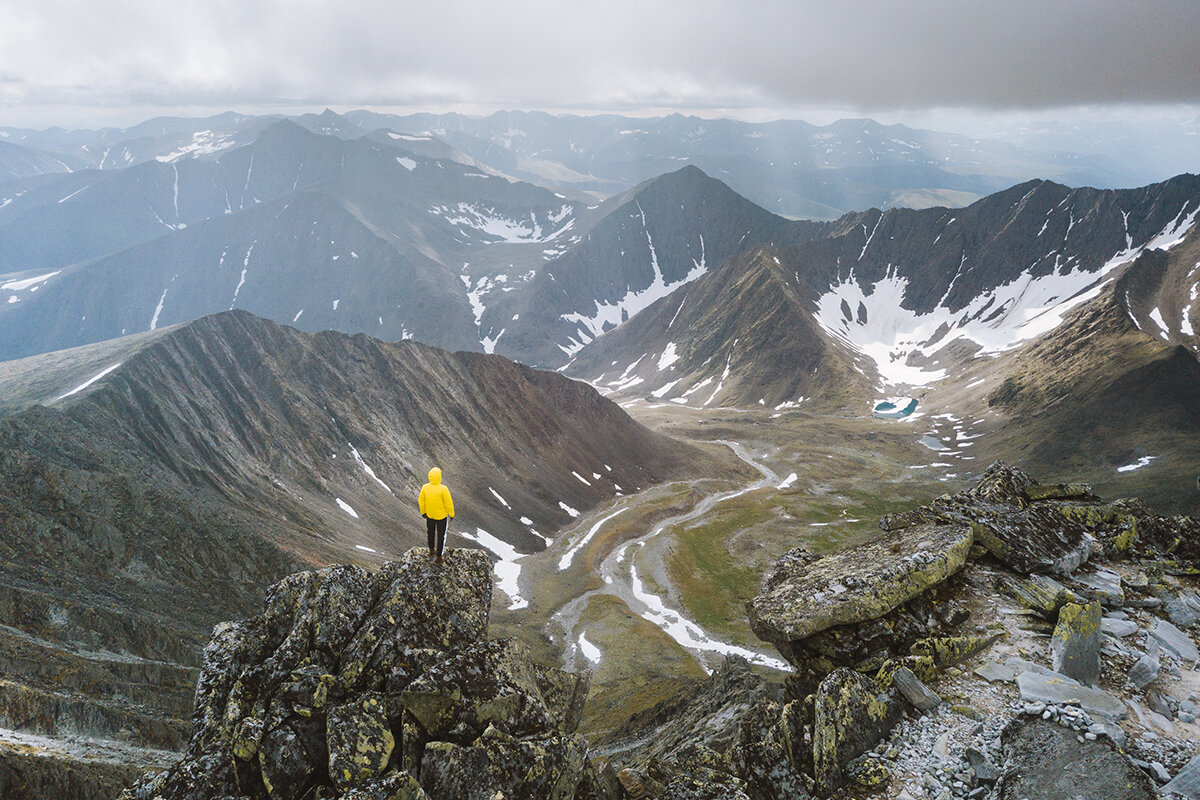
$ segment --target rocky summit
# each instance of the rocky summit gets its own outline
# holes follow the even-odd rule
[[[588,743],[574,732],[587,692],[588,678],[537,665],[518,641],[486,639],[491,597],[491,563],[481,551],[451,550],[440,564],[420,550],[412,550],[374,574],[350,565],[293,574],[270,589],[262,615],[218,625],[206,649],[197,691],[192,733],[184,757],[164,772],[151,773],[121,795],[124,800],[200,800],[204,798],[342,798],[358,800],[521,797],[562,799],[599,797],[599,775],[588,758]]]

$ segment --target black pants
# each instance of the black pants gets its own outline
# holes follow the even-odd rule
[[[435,553],[439,558],[443,555],[445,544],[447,525],[447,518],[437,519],[427,518],[427,532],[428,546],[431,553]]]

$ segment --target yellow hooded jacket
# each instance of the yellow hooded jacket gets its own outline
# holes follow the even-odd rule
[[[454,517],[453,501],[448,487],[441,484],[442,474],[440,468],[434,466],[429,473],[429,482],[422,487],[418,500],[419,508],[422,515],[431,519],[437,520]]]

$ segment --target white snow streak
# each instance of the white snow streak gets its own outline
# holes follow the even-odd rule
[[[245,256],[239,281],[235,289],[234,295],[230,305],[229,310],[233,310],[235,304],[241,289],[245,282],[247,274],[249,261],[256,242],[255,240],[249,247]]]
[[[110,366],[78,386],[54,398],[54,402],[73,395],[84,390],[104,377],[119,367],[124,362],[118,362]]]
[[[149,325],[149,330],[154,330],[157,328],[158,320],[162,310],[169,287],[169,285],[163,292],[158,302]]]
[[[0,285],[0,290],[22,291],[47,280],[59,274],[61,269],[31,278],[6,282]]]
[[[1119,473],[1131,472],[1139,469],[1149,464],[1152,460],[1156,460],[1157,456],[1143,456],[1136,462],[1116,468]]]
[[[558,565],[559,571],[564,571],[570,567],[576,554],[592,539],[603,525],[628,509],[621,508],[597,521],[582,538],[565,553],[560,559]]]
[[[377,475],[374,471],[364,460],[354,446],[348,443],[353,457],[367,475],[390,494],[395,494]]]
[[[355,510],[347,503],[339,497],[335,498],[337,505],[345,512],[352,517],[357,519],[359,516]]]

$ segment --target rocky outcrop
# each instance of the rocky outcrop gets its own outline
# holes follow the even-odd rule
[[[185,756],[167,771],[149,775],[121,796],[127,800],[188,800],[226,796],[266,800],[298,800],[304,796],[350,800],[442,800],[526,796],[561,800],[602,798],[584,739],[574,733],[587,689],[587,679],[535,664],[518,641],[486,639],[492,589],[490,560],[481,551],[451,550],[439,565],[418,549],[372,574],[359,567],[339,566],[291,575],[272,588],[261,616],[218,625],[206,650],[197,691],[192,733]]]
[[[929,633],[924,614],[911,614],[903,607],[958,571],[965,563],[972,541],[971,529],[964,526],[919,525],[888,533],[872,541],[819,559],[801,558],[794,553],[784,557],[768,581],[768,590],[746,604],[751,626],[758,636],[771,643],[805,676],[811,676],[814,659],[828,666],[816,670],[824,675],[838,664],[852,664],[878,649],[887,641],[898,638],[910,643]],[[804,691],[811,691],[822,675],[818,675]]]
[[[775,588],[748,602],[747,607],[752,629],[759,637],[786,650],[789,642],[801,640],[834,626],[862,622],[880,617],[944,580],[963,566],[972,542],[971,530],[966,527],[919,525],[902,530],[889,532],[867,544],[848,549],[804,565],[799,565],[788,574],[772,576]]]
[[[640,715],[620,730],[611,749],[633,755],[620,780],[629,798],[666,798],[743,797],[753,800],[804,800],[808,795],[812,758],[811,732],[805,740],[805,727],[811,731],[811,705],[805,713],[802,702],[785,703],[779,688],[770,685],[740,656],[728,656],[718,669],[686,698],[673,698]]]
[[[1069,574],[1090,557],[1094,544],[1086,525],[1078,519],[1061,511],[1058,505],[1082,496],[1091,498],[1090,490],[1077,486],[1041,487],[1029,475],[997,461],[988,468],[976,486],[953,495],[943,495],[930,504],[908,512],[886,515],[879,521],[883,530],[900,530],[919,523],[968,525],[973,530],[976,542],[1009,567],[1022,574],[1037,573]]]

